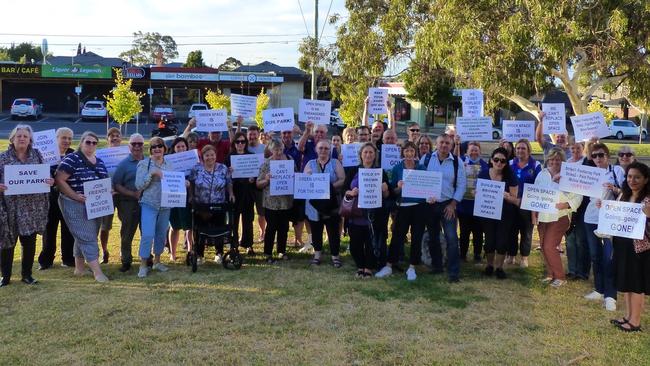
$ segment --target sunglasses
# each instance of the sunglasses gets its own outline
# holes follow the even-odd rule
[[[97,141],[93,141],[87,140],[83,142],[87,145],[97,145],[98,143]]]
[[[330,150],[330,148],[328,147],[319,147],[318,150]]]
[[[633,157],[634,155],[633,153],[627,152],[622,152],[617,154],[619,155],[617,156],[622,157]]]
[[[418,129],[409,129],[410,132],[420,132],[420,130]]]
[[[140,147],[144,145],[144,143],[142,142],[131,142],[130,145],[134,147]]]
[[[599,152],[601,153],[592,153],[591,156],[592,159],[601,158],[603,158],[607,155],[603,152]]]
[[[505,164],[507,163],[507,159],[494,158],[492,159],[494,163],[500,163]]]
[[[157,144],[155,145],[151,145],[150,147],[151,149],[164,148],[165,145],[163,144]]]
[[[236,139],[235,144],[246,144],[246,141],[244,140],[237,140]]]

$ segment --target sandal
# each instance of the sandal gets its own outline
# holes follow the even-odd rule
[[[355,277],[358,279],[360,279],[364,278],[365,271],[361,270],[358,270],[356,273]]]
[[[641,332],[642,330],[640,325],[638,326],[634,326],[630,323],[628,322],[626,323],[617,325],[617,327],[621,330],[625,332]],[[626,328],[625,325],[628,325],[629,327],[630,328]]]
[[[310,265],[320,266],[319,265],[321,264],[321,260],[318,258],[313,258],[310,263]]]
[[[373,276],[373,274],[369,272],[365,272],[364,270],[363,274],[363,278],[365,279],[372,278]]]
[[[341,268],[343,264],[341,260],[338,258],[333,258],[332,261],[332,265],[336,268]]]
[[[618,326],[629,322],[629,320],[623,317],[622,320],[616,319],[610,319],[610,324]]]

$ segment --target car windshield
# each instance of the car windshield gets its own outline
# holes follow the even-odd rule
[[[86,103],[85,108],[94,109],[99,109],[103,108],[103,104],[102,103],[92,102],[88,102],[90,103]]]
[[[196,106],[192,106],[192,110],[206,110],[208,109],[207,106],[203,105],[194,105]]]
[[[154,112],[165,113],[172,113],[172,108],[170,107],[155,107]]]
[[[14,105],[28,105],[28,106],[32,105],[32,101],[30,100],[15,100],[14,103]]]

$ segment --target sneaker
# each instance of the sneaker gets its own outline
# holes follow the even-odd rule
[[[41,264],[40,266],[39,264],[38,270],[41,271],[42,271],[52,268],[52,265],[47,265]]]
[[[609,311],[616,311],[616,301],[615,299],[610,297],[606,297],[604,301],[604,305],[606,310]]]
[[[515,263],[515,257],[513,256],[506,256],[505,260],[505,264],[509,264],[510,265]]]
[[[528,258],[522,258],[519,265],[521,269],[522,268],[527,268],[529,267]]]
[[[314,248],[313,247],[311,244],[308,243],[303,246],[303,247],[298,250],[299,253],[307,253],[313,251]]]
[[[542,285],[543,284],[547,284],[553,282],[553,278],[551,277],[546,277],[541,280]]]
[[[150,269],[146,266],[141,266],[139,269],[137,276],[140,278],[144,278],[147,277],[149,270]]]
[[[31,276],[27,276],[29,277],[22,278],[21,281],[22,282],[29,285],[33,285],[38,283],[38,281]]]
[[[219,254],[216,255],[214,260],[216,264],[222,264],[222,256]]]
[[[109,282],[109,278],[105,275],[103,274],[99,274],[101,275],[95,276],[95,278],[96,282],[101,283],[107,283]]]
[[[384,266],[380,271],[375,274],[375,277],[380,278],[384,278],[389,276],[392,274],[392,270],[391,267],[387,266]]]
[[[487,265],[484,270],[484,275],[489,276],[491,276],[494,272],[494,267],[490,265]]]
[[[120,266],[119,271],[123,273],[129,271],[131,267],[131,264],[129,263],[123,263],[121,267]]]
[[[555,279],[549,284],[554,288],[558,288],[565,284],[566,282],[565,280]]]
[[[289,260],[289,256],[285,253],[279,253],[278,256],[280,260],[285,260],[283,261]]]
[[[495,273],[497,279],[506,279],[507,277],[506,273],[505,272],[502,268],[496,268]]]
[[[408,281],[412,281],[416,280],[417,277],[415,269],[411,267],[406,272],[406,276]]]
[[[202,257],[198,257],[197,260],[197,265],[201,265],[204,264],[204,258]]]
[[[600,293],[596,291],[592,291],[592,292],[584,296],[585,299],[590,300],[602,300],[604,296]]]
[[[156,270],[160,272],[166,272],[170,269],[168,267],[163,264],[159,262],[160,263],[155,263],[152,267],[152,269]]]

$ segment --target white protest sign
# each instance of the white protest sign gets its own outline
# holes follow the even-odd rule
[[[341,145],[342,159],[342,163],[343,167],[349,167],[356,166],[360,165],[358,152],[362,144],[356,143],[351,144],[345,144]]]
[[[88,220],[109,215],[114,214],[114,209],[112,193],[111,178],[106,178],[84,182],[83,185],[83,191],[86,198],[85,202],[85,206]]]
[[[185,182],[185,176],[183,172],[169,171],[162,171],[161,188],[161,207],[186,207],[187,199],[187,192]]]
[[[56,136],[55,129],[50,129],[44,131],[34,132],[32,137],[33,141],[33,147],[39,150],[43,158],[43,163],[51,165],[54,165],[60,162],[60,158]]]
[[[566,192],[570,192],[590,197],[601,198],[604,189],[603,185],[607,179],[607,170],[600,168],[562,162],[560,174],[561,178],[559,184],[559,190]]]
[[[257,101],[257,96],[248,96],[236,94],[230,94],[231,111],[231,115],[234,117],[250,118],[255,117],[256,113]]]
[[[299,114],[298,120],[301,122],[306,122],[310,121],[316,124],[329,124],[330,120],[331,108],[331,101],[319,100],[299,99]]]
[[[535,141],[535,121],[503,120],[503,137],[508,141],[512,142],[516,142],[521,139],[526,139],[530,141]]]
[[[257,178],[259,175],[259,170],[264,161],[264,154],[243,154],[241,155],[230,155],[231,163],[233,170],[232,174],[232,178]]]
[[[524,183],[522,199],[520,207],[521,209],[538,212],[553,214],[557,214],[558,210],[555,205],[559,202],[559,190],[554,188],[534,185],[535,184]]]
[[[462,117],[483,117],[483,91],[480,89],[461,89],[462,105]]]
[[[442,182],[442,172],[436,171],[429,171],[405,169],[403,172],[403,178],[402,197],[407,198],[420,198],[427,199],[433,197],[437,199],[441,198]]]
[[[381,151],[381,168],[385,170],[392,170],[394,166],[395,166],[401,162],[400,149],[399,145],[391,144],[382,144]]]
[[[330,199],[330,177],[328,173],[315,173],[310,175],[303,173],[295,173],[294,192],[294,198],[299,199]]]
[[[294,173],[295,164],[293,160],[270,160],[270,173],[271,177],[270,181],[269,192],[270,196],[289,195],[294,195],[294,187],[295,171]]]
[[[359,191],[358,208],[377,208],[382,206],[382,168],[373,169],[361,168],[358,171],[358,185]]]
[[[124,145],[125,146],[112,147],[100,149],[96,149],[96,157],[103,161],[108,173],[112,175],[115,171],[118,164],[128,156],[130,152],[128,146]]]
[[[591,113],[580,115],[570,117],[573,127],[576,141],[585,141],[595,137],[602,138],[610,136],[611,132],[609,129],[601,112],[595,112]]]
[[[227,120],[227,109],[219,109],[217,110],[211,110],[195,111],[196,127],[196,131],[203,132],[224,131],[228,131]]]
[[[189,175],[193,167],[195,167],[200,162],[198,154],[198,150],[195,149],[171,154],[165,156],[165,161],[171,165],[171,171],[183,172],[187,176]]]
[[[50,168],[48,164],[29,164],[23,165],[20,164],[16,165],[4,165],[4,183],[7,187],[7,189],[4,193],[4,195],[16,195],[40,193],[50,193],[50,185],[44,182],[48,178],[50,178]]]
[[[292,131],[294,127],[294,115],[293,108],[281,108],[277,109],[268,109],[263,111],[263,118],[264,128],[265,132],[274,131],[279,131],[277,132],[286,131]]]
[[[387,114],[386,104],[388,97],[388,88],[369,88],[368,95],[369,99],[368,104],[368,114]]]
[[[542,110],[544,113],[543,126],[542,130],[543,134],[567,134],[566,125],[566,120],[565,105],[562,103],[542,103]]]
[[[643,204],[639,203],[633,203],[617,201],[603,200],[599,212],[597,232],[603,234],[632,239],[643,239],[647,216],[642,212]]]
[[[492,117],[458,117],[456,120],[456,131],[463,141],[492,141]]]
[[[476,192],[473,215],[476,216],[497,220],[501,220],[504,196],[505,182],[501,182],[478,178],[477,181]]]

